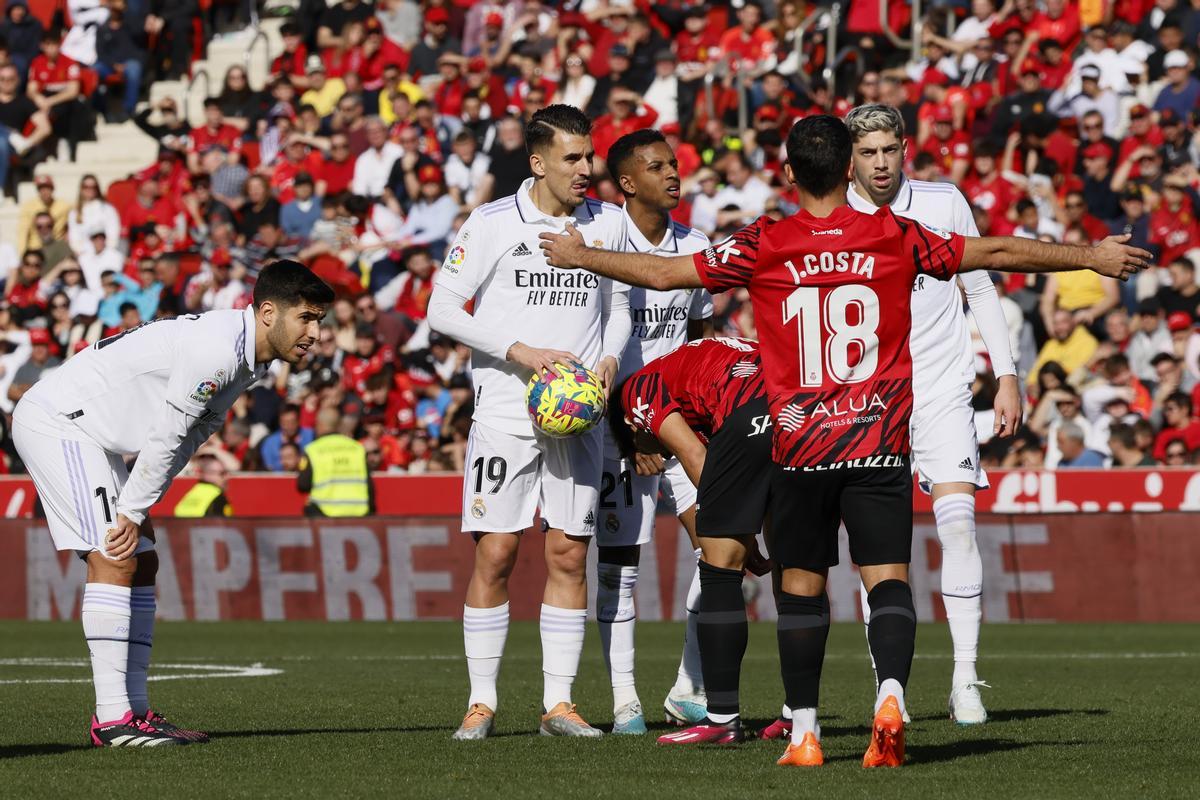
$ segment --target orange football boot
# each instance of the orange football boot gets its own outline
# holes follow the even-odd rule
[[[899,704],[895,696],[889,694],[875,715],[872,727],[872,739],[863,759],[863,767],[868,768],[884,766],[889,767],[897,767],[903,765],[905,744],[903,719]]]
[[[823,754],[819,741],[813,733],[808,732],[799,745],[789,743],[785,753],[777,760],[777,764],[785,766],[814,767],[823,765],[824,761]]]

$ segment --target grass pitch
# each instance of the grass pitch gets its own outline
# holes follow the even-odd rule
[[[827,765],[818,771],[774,766],[782,744],[754,742],[734,748],[659,748],[653,738],[668,727],[654,724],[651,736],[581,741],[536,736],[541,690],[540,654],[535,623],[513,624],[501,677],[501,707],[493,740],[456,744],[449,739],[464,710],[467,686],[459,625],[451,623],[163,623],[156,632],[156,675],[190,676],[150,684],[153,703],[179,723],[211,731],[212,744],[164,750],[94,750],[84,745],[92,693],[78,624],[0,622],[0,795],[7,797],[438,797],[672,797],[1090,798],[1196,797],[1200,766],[1193,734],[1200,701],[1200,628],[1182,625],[985,625],[980,675],[996,687],[984,694],[992,719],[984,727],[958,728],[947,720],[945,704],[951,666],[945,625],[922,625],[910,688],[909,764],[902,769],[865,771],[858,765],[867,742],[872,678],[859,625],[834,625],[825,669],[821,718]],[[682,633],[680,624],[650,623],[638,628],[639,691],[651,722],[658,722],[661,699],[674,679]],[[765,721],[777,713],[781,697],[773,624],[755,624],[743,674],[743,712],[748,720]],[[611,698],[594,628],[590,628],[575,699],[586,719],[606,729],[611,723]],[[254,666],[267,677],[228,677],[233,667]]]

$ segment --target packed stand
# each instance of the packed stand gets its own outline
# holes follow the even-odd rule
[[[1038,467],[1189,465],[1200,461],[1200,341],[1194,244],[1199,241],[1200,83],[1196,78],[1200,7],[1171,0],[1081,4],[1061,0],[935,4],[924,20],[917,62],[882,34],[874,1],[840,5],[836,67],[825,72],[831,37],[829,3],[566,2],[450,3],[401,0],[267,3],[291,9],[265,89],[254,90],[243,67],[231,67],[197,125],[190,126],[173,100],[144,104],[148,79],[185,74],[195,40],[176,12],[190,2],[71,0],[71,27],[45,31],[18,2],[8,2],[0,75],[0,171],[86,139],[95,113],[132,120],[159,143],[157,159],[115,191],[85,175],[76,204],[58,200],[52,180],[39,178],[36,198],[22,206],[18,242],[0,246],[7,279],[0,401],[6,412],[37,377],[83,346],[151,319],[247,305],[258,270],[277,258],[299,258],[337,287],[340,297],[302,369],[279,368],[240,402],[222,432],[202,450],[230,470],[295,471],[319,409],[338,408],[344,432],[362,439],[376,469],[401,472],[461,471],[472,404],[468,349],[429,331],[425,309],[444,250],[473,207],[514,192],[530,173],[523,138],[524,120],[550,102],[574,104],[594,118],[598,198],[622,201],[602,161],[617,137],[645,126],[661,129],[677,154],[685,192],[675,217],[718,240],[761,215],[786,216],[796,205],[782,172],[783,142],[794,120],[815,113],[846,114],[856,103],[885,102],[900,108],[908,131],[906,171],[914,179],[955,182],[973,206],[979,231],[1083,244],[1120,232],[1157,253],[1159,267],[1124,285],[1089,272],[996,278],[1027,396],[1026,424],[1014,439],[987,441],[995,386],[981,341],[974,393],[985,466]],[[744,291],[714,298],[718,334],[756,337],[752,308]],[[908,4],[891,2],[890,27],[908,32]],[[77,50],[80,25],[95,35],[94,53]],[[7,440],[9,469],[21,469]]]

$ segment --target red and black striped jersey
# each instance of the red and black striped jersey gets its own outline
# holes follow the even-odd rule
[[[774,461],[786,467],[811,467],[876,455],[904,454],[909,451],[909,421],[912,410],[912,363],[909,349],[912,286],[918,273],[951,280],[962,262],[964,237],[896,216],[887,206],[871,216],[843,206],[822,219],[803,211],[779,222],[762,217],[724,241],[694,256],[694,263],[703,283],[713,294],[737,287],[748,287],[757,326],[774,431]]]
[[[635,428],[657,435],[662,422],[672,413],[679,412],[689,427],[706,440],[721,427],[730,414],[747,402],[766,395],[758,342],[735,338],[708,338],[696,340],[652,361],[636,372],[624,384],[622,398],[627,416]]]

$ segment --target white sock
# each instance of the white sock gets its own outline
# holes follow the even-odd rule
[[[703,679],[697,631],[698,613],[701,587],[698,565],[703,550],[698,549],[695,551],[697,562],[696,568],[693,573],[686,600],[687,613],[684,646],[674,691],[683,694],[699,694],[703,692]]]
[[[492,608],[475,608],[464,605],[463,622],[465,651],[471,688],[468,706],[480,703],[495,711],[497,707],[497,678],[509,628],[509,604],[506,602],[500,606]]]
[[[859,588],[860,600],[864,629],[864,634],[867,640],[868,646],[868,655],[871,662],[871,666],[875,683],[877,687],[879,682],[873,653],[870,646],[869,633],[869,623],[871,612],[868,597],[868,593],[864,584],[860,581]]]
[[[801,708],[791,710],[792,727],[791,738],[791,744],[800,745],[807,733],[813,733],[819,741],[820,731],[817,721],[817,708]]]
[[[710,711],[707,715],[708,720],[719,725],[728,723],[739,717],[739,714],[735,713],[731,714],[718,714]]]
[[[96,719],[102,723],[119,720],[131,710],[126,685],[126,672],[129,649],[130,607],[131,588],[109,584],[87,583],[85,587],[81,614],[83,627],[90,653],[96,697]]]
[[[942,549],[941,588],[953,645],[954,665],[953,685],[957,686],[977,680],[975,665],[977,659],[981,617],[982,560],[976,541],[975,503],[973,495],[958,493],[940,498],[932,504]]]
[[[550,606],[543,603],[541,607],[540,624],[544,680],[543,705],[545,712],[562,702],[570,703],[572,686],[577,672],[584,640],[587,609],[567,609]]]
[[[793,711],[786,703],[782,705],[781,714],[781,719],[788,720],[792,720]]]
[[[888,695],[896,697],[902,715],[906,709],[904,694],[904,689],[896,679],[889,678],[883,681],[879,687],[875,704],[876,714]]]
[[[144,715],[149,708],[147,688],[147,674],[151,659],[156,610],[155,586],[150,586],[132,587],[130,603],[131,612],[129,653],[127,663],[126,684],[130,705],[135,714]]]
[[[634,593],[638,575],[638,566],[623,566],[600,562],[597,567],[597,619],[603,653],[610,672],[614,711],[638,699],[635,683],[635,641],[634,628],[636,620]]]

